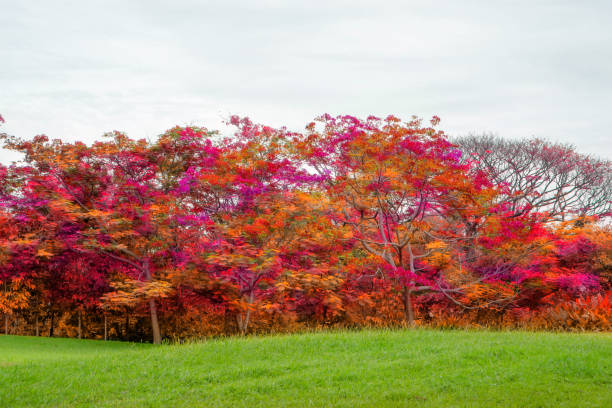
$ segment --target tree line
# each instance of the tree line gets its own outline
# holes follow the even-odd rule
[[[0,170],[0,313],[4,315],[4,333],[161,341],[203,336],[301,330],[306,328],[432,325],[446,327],[473,326],[611,330],[612,234],[606,221],[612,213],[612,163],[578,153],[572,146],[535,139],[512,141],[489,135],[471,135],[450,140],[438,127],[439,118],[404,121],[392,116],[384,118],[322,115],[299,132],[265,126],[234,115],[228,122],[236,130],[230,138],[202,127],[174,127],[153,140],[135,140],[116,130],[91,145],[50,140],[44,134],[28,140],[0,133],[5,148],[22,153],[24,159]]]

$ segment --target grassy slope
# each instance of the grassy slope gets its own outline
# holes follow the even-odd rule
[[[415,331],[370,331],[350,333],[345,332],[211,341],[198,344],[163,346],[159,347],[124,343],[24,337],[0,336],[0,407],[34,406],[159,407],[205,406],[250,407],[389,407],[420,406],[461,407],[612,407],[612,334],[560,334],[513,332]]]

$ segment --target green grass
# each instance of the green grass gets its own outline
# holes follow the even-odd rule
[[[114,342],[6,336],[0,336],[0,407],[352,407],[612,407],[612,334],[567,334],[511,332],[399,330],[392,331],[335,332],[315,334],[225,339],[192,344],[156,346]]]

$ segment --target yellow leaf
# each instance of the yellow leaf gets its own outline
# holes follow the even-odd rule
[[[39,248],[36,254],[37,257],[42,257],[46,258],[54,256],[53,255],[53,254],[49,252],[42,248],[40,250]]]
[[[435,249],[441,249],[446,248],[447,244],[445,242],[441,241],[435,241],[428,243],[426,246],[426,248],[430,250]]]

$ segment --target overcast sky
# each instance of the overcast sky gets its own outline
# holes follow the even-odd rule
[[[153,137],[174,125],[195,124],[218,130],[230,114],[248,115],[257,122],[299,129],[319,114],[396,115],[403,118],[441,116],[441,128],[451,135],[488,131],[514,138],[537,136],[575,144],[580,151],[612,159],[612,1],[567,0],[399,1],[163,1],[52,1],[0,1],[0,112],[7,122],[0,130],[28,138],[43,132],[53,138],[91,142],[110,130],[123,130],[133,137]],[[16,156],[0,151],[0,161],[7,163]]]

